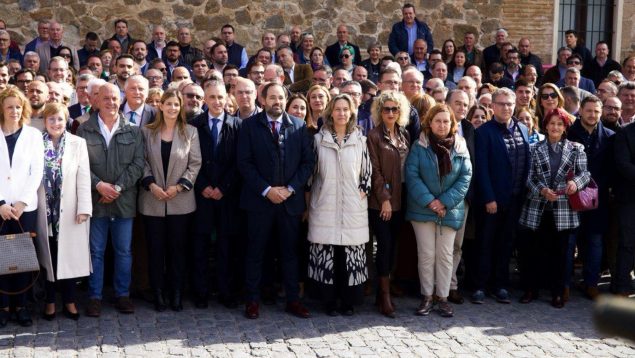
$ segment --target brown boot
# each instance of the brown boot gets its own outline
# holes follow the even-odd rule
[[[391,301],[390,292],[390,279],[386,276],[380,276],[379,279],[379,287],[380,291],[379,300],[379,309],[380,313],[387,317],[391,318],[395,318],[394,308]]]

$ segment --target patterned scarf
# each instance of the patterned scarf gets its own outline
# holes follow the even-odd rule
[[[439,173],[440,177],[443,177],[452,171],[452,163],[450,158],[450,154],[452,149],[454,145],[455,140],[454,136],[450,136],[446,138],[442,139],[438,139],[435,135],[431,133],[429,137],[430,139],[431,148],[436,155],[439,167]]]
[[[49,225],[49,236],[55,236],[59,233],[60,198],[62,179],[62,161],[65,143],[65,134],[62,135],[59,141],[58,148],[56,149],[51,138],[47,132],[44,132],[43,137],[45,150],[44,155],[45,162],[44,171],[43,183],[45,191],[46,201],[46,208],[47,218]]]

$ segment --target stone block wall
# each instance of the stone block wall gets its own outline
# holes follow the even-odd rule
[[[128,18],[130,31],[134,38],[149,40],[152,24],[164,24],[171,38],[175,38],[177,27],[188,25],[199,43],[210,37],[219,35],[221,26],[227,22],[235,26],[237,42],[246,45],[251,53],[260,47],[260,34],[267,29],[277,34],[287,30],[293,25],[299,25],[315,34],[318,40],[316,44],[324,46],[335,41],[335,27],[341,23],[349,25],[352,40],[363,48],[377,40],[386,45],[392,24],[400,20],[402,3],[391,0],[150,0],[120,0],[98,1],[76,0],[0,0],[3,10],[0,15],[6,21],[14,39],[23,45],[36,35],[37,20],[54,18],[65,25],[65,36],[69,42],[79,44],[87,31],[97,32],[102,40],[113,35],[113,21],[118,18]],[[485,47],[493,43],[493,30],[502,26],[509,30],[512,42],[516,44],[522,35],[532,38],[532,51],[550,62],[553,25],[553,8],[556,2],[552,0],[456,0],[411,0],[417,10],[418,18],[427,22],[432,29],[436,47],[440,47],[445,39],[454,38],[460,45],[464,31],[469,29],[478,33],[480,46]],[[622,41],[623,51],[631,52],[635,45],[635,0],[625,0],[624,28]]]

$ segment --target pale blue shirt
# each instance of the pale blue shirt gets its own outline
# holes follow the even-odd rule
[[[405,26],[408,36],[408,52],[411,56],[413,54],[413,50],[414,42],[416,41],[417,37],[417,26],[416,22],[411,26],[410,27],[406,25]]]

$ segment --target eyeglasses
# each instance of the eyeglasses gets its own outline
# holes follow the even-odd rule
[[[199,95],[197,95],[193,93],[185,93],[184,95],[189,99],[195,99],[200,101],[203,100],[203,97]]]
[[[401,83],[401,81],[391,80],[386,80],[381,82],[384,84],[387,85],[400,85]]]
[[[349,92],[342,92],[342,94],[345,94],[350,96],[354,98],[358,98],[362,96],[362,94],[361,93]]]
[[[540,97],[541,99],[545,100],[550,99],[548,98],[554,99],[558,98],[558,94],[554,92],[550,93],[542,93]]]
[[[409,58],[407,57],[397,57],[397,60],[400,61],[409,61]]]
[[[352,56],[348,54],[343,54],[339,56],[341,57],[339,58],[345,58],[347,59]]]
[[[567,61],[567,64],[570,65],[579,65],[582,63],[579,61],[575,60],[573,61]]]
[[[236,73],[225,73],[224,76],[229,77],[238,77],[238,74]]]
[[[431,92],[436,88],[432,88],[427,87],[423,88],[425,89],[425,92]]]
[[[264,71],[251,71],[250,74],[255,75],[264,75]]]
[[[154,68],[158,70],[159,70],[163,72],[167,72],[167,68],[165,67],[161,68]]]
[[[422,85],[422,81],[412,80],[408,80],[410,81],[404,81],[404,83],[412,85],[416,85],[420,86]]]
[[[163,77],[159,76],[151,76],[147,77],[148,80],[153,81],[158,81],[163,79]]]
[[[70,58],[72,57],[71,54],[59,54],[60,57],[66,58]]]
[[[605,105],[603,108],[604,108],[611,111],[621,111],[621,107],[618,107]]]
[[[32,80],[31,80],[18,80],[16,81],[17,83],[28,84],[32,82]]]
[[[399,107],[382,107],[382,112],[386,114],[391,113],[399,113]]]

